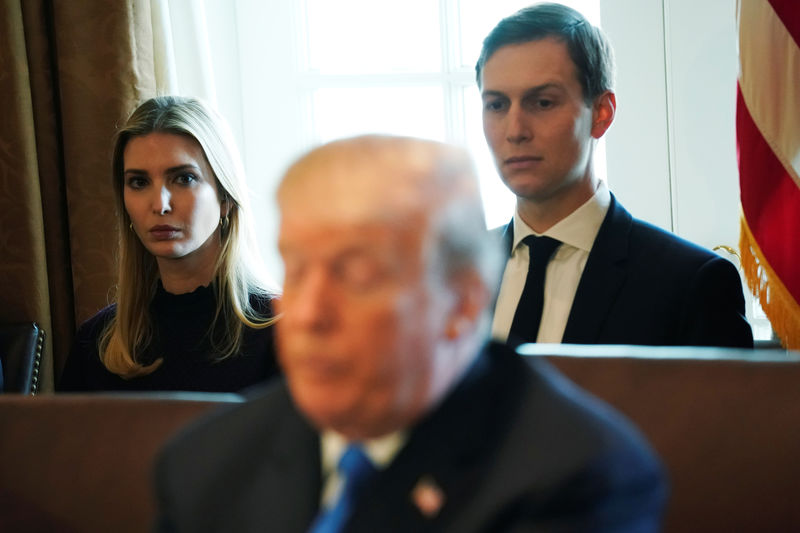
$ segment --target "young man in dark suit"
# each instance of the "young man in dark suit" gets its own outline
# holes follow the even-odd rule
[[[559,4],[539,4],[522,10],[501,21],[486,38],[475,70],[482,96],[484,133],[502,179],[518,198],[513,220],[501,231],[508,259],[496,306],[493,327],[494,337],[515,342],[535,342],[670,345],[706,345],[752,347],[752,332],[744,316],[744,302],[740,279],[734,265],[713,253],[631,216],[593,173],[593,152],[597,141],[613,123],[616,108],[611,47],[602,31],[590,24],[579,12]]]
[[[189,430],[167,448],[156,467],[161,531],[389,532],[566,531],[657,531],[665,495],[661,469],[648,446],[618,414],[574,387],[539,359],[524,359],[504,344],[486,343],[494,294],[503,259],[497,243],[485,230],[478,185],[471,163],[461,151],[433,142],[405,138],[364,137],[334,142],[312,151],[291,167],[277,190],[280,213],[279,248],[286,268],[277,334],[279,358],[287,380]]]

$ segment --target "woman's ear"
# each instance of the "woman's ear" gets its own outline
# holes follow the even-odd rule
[[[231,203],[230,199],[227,195],[223,195],[220,202],[220,218],[224,218],[229,216],[231,209]]]
[[[592,108],[592,124],[591,135],[597,140],[604,135],[614,120],[616,108],[616,102],[615,93],[611,91],[606,91],[595,98]]]

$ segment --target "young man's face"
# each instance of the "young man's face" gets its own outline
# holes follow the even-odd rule
[[[486,62],[482,71],[482,92],[484,133],[503,181],[518,198],[537,203],[572,194],[591,182],[590,166],[593,143],[593,109],[585,102],[574,64],[564,43],[554,38],[549,38],[501,47]]]

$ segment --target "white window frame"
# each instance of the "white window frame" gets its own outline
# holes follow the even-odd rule
[[[736,50],[736,0],[600,0],[602,26],[613,43],[617,64],[617,118],[605,137],[608,180],[613,193],[632,214],[710,249],[722,245],[737,249],[740,210],[735,148],[735,82],[738,69]],[[280,279],[283,271],[274,245],[277,234],[277,217],[273,199],[274,187],[288,162],[319,141],[311,133],[310,116],[303,97],[315,88],[329,84],[375,84],[394,81],[391,77],[334,76],[297,71],[304,58],[296,37],[306,30],[298,16],[304,0],[197,0],[204,2],[207,19],[219,29],[209,32],[216,82],[217,103],[231,122],[239,140],[256,204],[261,244],[268,268]],[[446,91],[446,130],[449,141],[465,145],[462,90],[474,84],[472,68],[449,69],[450,73],[436,79],[460,90]],[[458,61],[453,50],[457,39],[443,33],[442,63],[450,68]],[[756,307],[748,293],[748,313],[761,338],[766,335],[764,314],[753,314]],[[452,17],[453,0],[440,0],[440,17]],[[429,82],[429,75],[403,78],[406,83]],[[264,46],[253,46],[249,39],[255,35]]]

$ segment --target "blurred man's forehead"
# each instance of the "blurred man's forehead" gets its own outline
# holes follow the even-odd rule
[[[279,195],[286,189],[302,188],[306,190],[328,187],[339,189],[359,189],[372,192],[418,192],[431,191],[437,187],[442,188],[442,179],[454,179],[456,174],[449,167],[462,167],[468,159],[464,153],[436,142],[415,139],[366,136],[366,137],[336,141],[312,151],[290,168],[279,188]],[[449,166],[446,161],[453,162]]]
[[[423,222],[422,217],[412,216],[400,222],[386,220],[350,221],[346,219],[332,220],[326,223],[321,223],[316,219],[309,219],[299,216],[282,217],[278,241],[278,246],[282,249],[303,249],[309,241],[318,241],[321,247],[332,249],[337,247],[343,250],[366,250],[370,248],[388,248],[406,241],[411,237],[417,237],[425,229],[419,225]]]
[[[432,198],[425,187],[391,169],[372,166],[345,168],[329,167],[303,169],[303,173],[283,186],[279,195],[279,205],[283,216],[291,217],[297,215],[314,218],[320,223],[346,222],[350,224],[367,223],[372,221],[393,223],[424,210],[424,206],[429,205]]]
[[[477,183],[470,160],[462,150],[425,140],[375,136],[364,137],[335,141],[310,152],[288,170],[278,190],[278,201],[283,223],[301,217],[320,225],[346,222],[351,224],[376,221],[400,226],[409,222],[411,218],[418,216],[417,231],[426,228],[425,222],[442,210],[447,203],[479,196]]]

